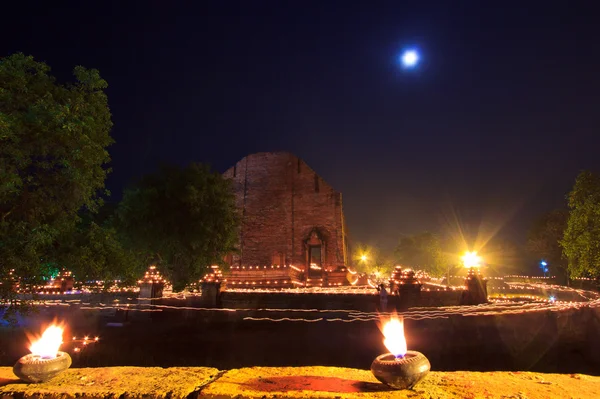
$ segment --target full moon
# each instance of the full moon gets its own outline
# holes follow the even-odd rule
[[[403,67],[407,68],[411,68],[415,67],[418,63],[420,58],[418,52],[415,50],[410,49],[412,50],[407,50],[402,53],[401,58],[401,62]]]

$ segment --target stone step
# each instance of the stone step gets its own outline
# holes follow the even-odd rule
[[[595,399],[600,398],[600,377],[577,374],[550,374],[526,372],[431,372],[411,390],[396,391],[378,382],[369,370],[315,366],[317,367],[254,367],[222,371],[206,367],[175,367],[171,368],[147,367],[71,368],[47,382],[38,384],[22,384],[14,375],[11,367],[0,367],[0,399],[35,398],[40,399],[89,398],[101,399],[128,398],[178,399],[217,398],[223,399],[266,398],[374,398],[526,398],[531,399],[554,398],[568,398]]]

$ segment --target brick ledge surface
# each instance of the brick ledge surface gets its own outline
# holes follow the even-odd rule
[[[368,370],[327,367],[256,367],[222,371],[212,368],[175,367],[171,368],[145,367],[73,368],[43,384],[24,384],[13,375],[11,367],[0,367],[0,399],[73,399],[77,398],[112,399],[142,398],[147,399],[185,399],[208,398],[238,399],[247,398],[426,398],[510,398],[518,399],[555,398],[600,398],[600,377],[577,374],[549,374],[525,372],[432,372],[412,390],[398,391],[392,390],[379,383]]]

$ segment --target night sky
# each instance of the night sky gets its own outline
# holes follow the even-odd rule
[[[252,152],[286,150],[300,156],[344,196],[345,213],[352,238],[390,248],[402,234],[429,230],[456,231],[459,225],[469,232],[522,240],[533,218],[562,204],[580,169],[600,170],[598,139],[600,78],[600,28],[597,10],[579,7],[560,8],[568,2],[501,2],[467,1],[411,2],[392,1],[243,1],[126,1],[30,2],[2,13],[0,56],[20,51],[47,62],[59,79],[69,79],[75,64],[98,69],[110,85],[107,92],[113,116],[112,173],[106,184],[117,201],[128,182],[154,169],[160,161],[184,164],[194,161],[209,163],[220,172]],[[406,46],[419,47],[423,63],[413,71],[402,70],[397,59]]]

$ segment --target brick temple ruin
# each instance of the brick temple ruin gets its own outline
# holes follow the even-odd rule
[[[335,286],[348,284],[347,273],[348,249],[347,234],[343,210],[341,193],[337,192],[301,159],[287,152],[263,152],[246,156],[225,172],[224,176],[232,180],[238,208],[242,217],[241,229],[238,246],[239,252],[228,256],[226,260],[230,265],[230,272],[227,278],[228,288],[279,288],[299,286]]]

